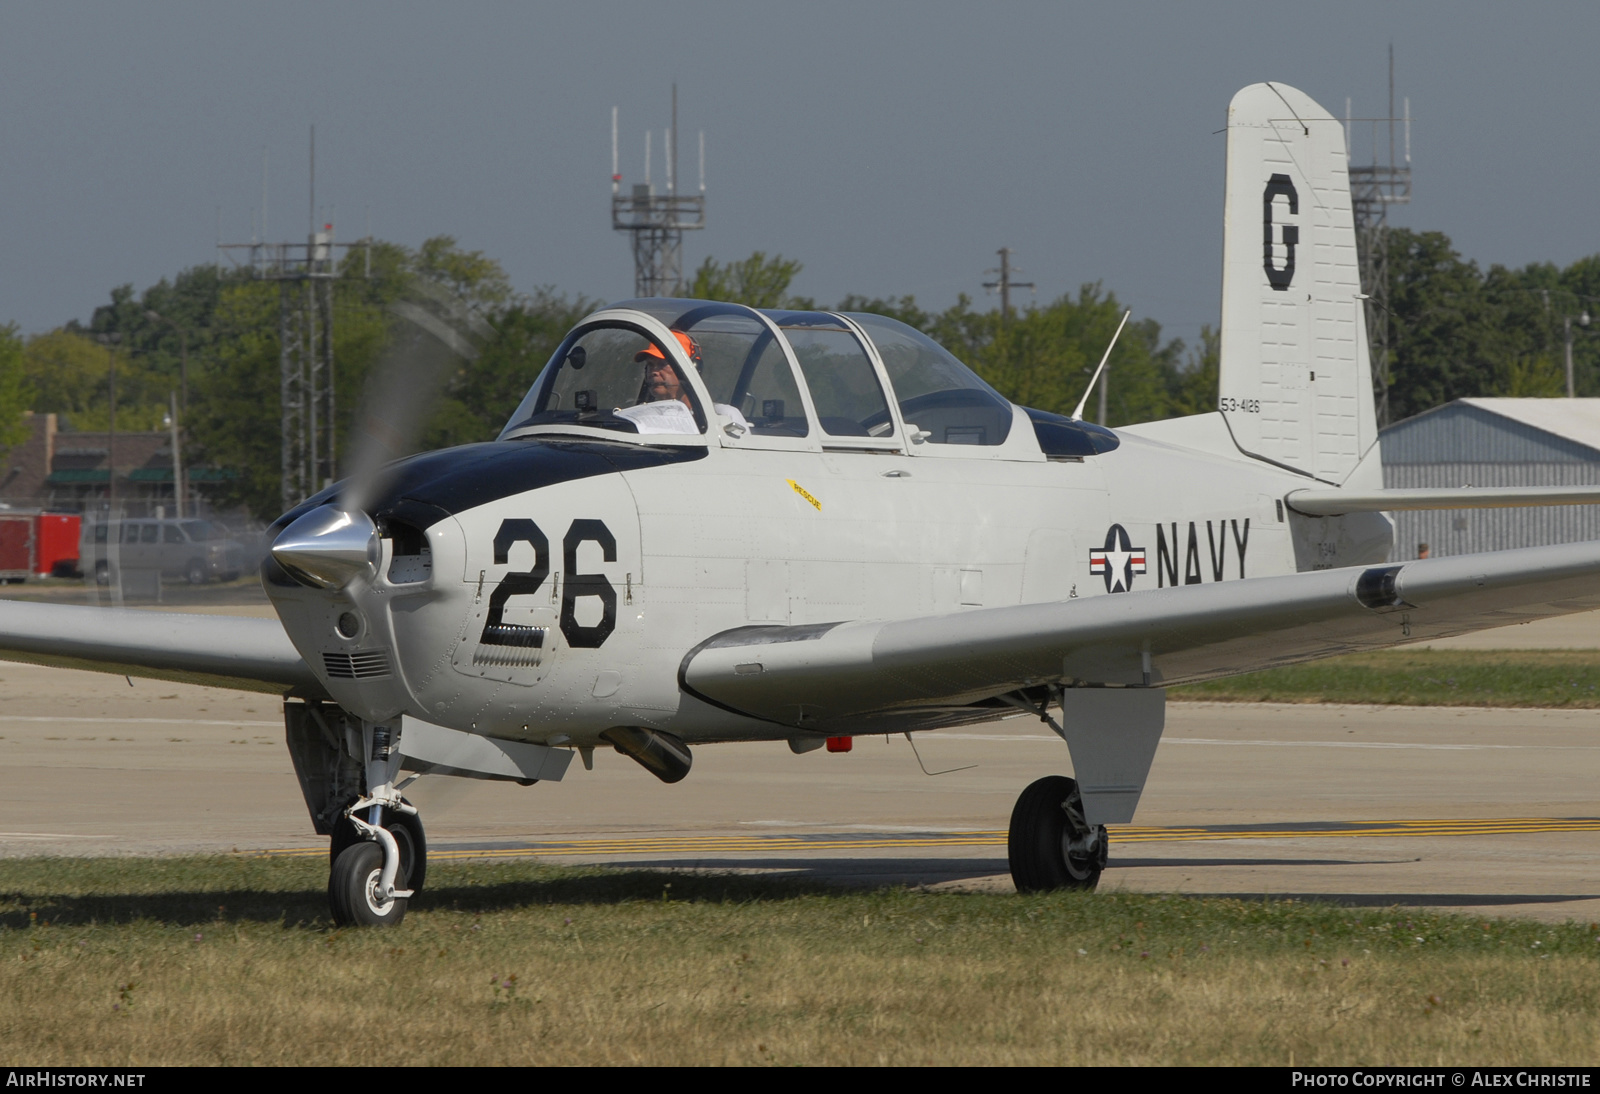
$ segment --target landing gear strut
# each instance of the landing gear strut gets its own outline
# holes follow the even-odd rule
[[[1063,889],[1094,889],[1107,862],[1108,846],[1105,826],[1090,826],[1085,822],[1080,791],[1074,779],[1052,775],[1032,783],[1020,796],[1011,816],[1008,845],[1010,871],[1018,892],[1039,892]]]

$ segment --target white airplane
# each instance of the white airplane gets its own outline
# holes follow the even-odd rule
[[[0,656],[283,693],[288,743],[316,831],[332,836],[330,908],[339,923],[396,924],[426,874],[424,827],[402,795],[402,770],[529,782],[562,779],[573,757],[610,745],[669,783],[689,774],[693,747],[728,741],[784,741],[797,754],[855,735],[938,730],[1025,710],[1065,738],[1075,777],[1047,776],[1023,790],[1010,820],[1009,865],[1019,890],[1094,886],[1107,862],[1106,823],[1131,821],[1163,729],[1166,686],[1600,607],[1600,543],[1390,564],[1391,509],[1597,502],[1598,491],[1384,491],[1342,134],[1338,121],[1294,88],[1264,82],[1242,90],[1229,106],[1220,392],[1217,412],[1115,430],[1012,405],[932,340],[889,318],[667,299],[630,300],[589,315],[568,335],[496,441],[416,456],[327,489],[280,517],[262,577],[278,622],[150,614],[136,629],[106,609],[0,604]]]

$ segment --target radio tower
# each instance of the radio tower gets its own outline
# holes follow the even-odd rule
[[[630,232],[635,268],[635,296],[644,297],[681,294],[684,290],[682,267],[682,232],[705,228],[704,131],[699,132],[699,193],[678,194],[676,187],[679,176],[677,168],[678,140],[676,84],[672,84],[671,127],[663,132],[663,157],[666,180],[665,193],[657,194],[651,180],[651,133],[646,132],[643,182],[633,184],[629,193],[622,192],[618,152],[618,108],[612,110],[612,213],[614,230]]]
[[[1404,117],[1395,117],[1393,46],[1389,47],[1389,93],[1387,117],[1352,119],[1347,98],[1346,147],[1350,154],[1353,121],[1364,121],[1372,124],[1372,164],[1348,167],[1354,223],[1357,236],[1361,282],[1366,299],[1366,315],[1370,354],[1376,388],[1377,424],[1380,429],[1390,424],[1389,390],[1391,383],[1391,332],[1390,327],[1387,210],[1392,205],[1408,204],[1412,196],[1409,99],[1404,99]],[[1388,164],[1379,164],[1378,125],[1387,125]],[[1403,126],[1404,160],[1400,165],[1396,161],[1396,122]]]

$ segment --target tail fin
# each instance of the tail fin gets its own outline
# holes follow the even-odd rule
[[[1242,89],[1229,104],[1219,404],[1239,446],[1248,453],[1297,469],[1333,485],[1370,477],[1377,464],[1375,410],[1348,177],[1344,132],[1338,120],[1301,92],[1281,84],[1261,83]],[[1369,451],[1374,459],[1354,475]]]

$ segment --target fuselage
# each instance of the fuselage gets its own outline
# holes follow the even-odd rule
[[[290,636],[339,705],[373,721],[403,713],[455,729],[545,744],[591,746],[612,726],[662,729],[688,741],[791,738],[796,729],[704,702],[680,685],[679,666],[699,643],[730,628],[916,617],[1248,578],[1383,559],[1389,550],[1386,520],[1297,517],[1281,500],[1306,478],[1222,448],[1226,428],[1193,421],[1169,440],[1159,426],[1125,430],[1076,455],[1050,454],[1047,436],[1021,408],[1008,407],[1013,419],[1002,444],[923,444],[898,414],[886,438],[835,438],[813,425],[805,437],[759,435],[730,429],[680,437],[628,434],[575,422],[531,426],[492,443],[428,454],[397,464],[372,512],[384,536],[375,575],[339,590],[315,589],[269,571],[267,588]]]

